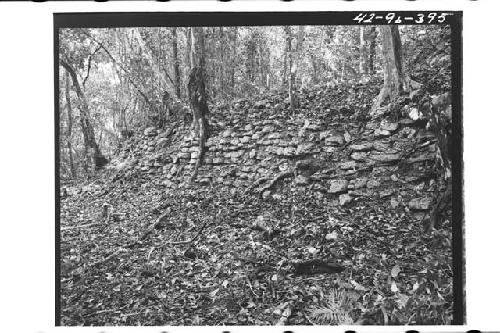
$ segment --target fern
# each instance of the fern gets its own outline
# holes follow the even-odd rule
[[[353,320],[349,313],[351,306],[350,300],[348,294],[343,290],[333,290],[328,296],[324,302],[325,306],[320,306],[312,310],[310,313],[311,318],[316,321],[321,325],[349,325],[353,324]]]

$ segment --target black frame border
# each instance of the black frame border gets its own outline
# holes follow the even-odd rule
[[[54,56],[54,114],[55,162],[55,326],[61,326],[61,300],[60,289],[61,285],[60,248],[61,243],[60,226],[60,195],[59,96],[59,28],[102,28],[135,27],[160,27],[177,26],[181,27],[200,26],[269,26],[292,25],[363,25],[352,20],[360,11],[319,11],[317,12],[136,12],[54,13],[53,18]],[[451,25],[452,63],[452,138],[455,152],[452,158],[452,214],[453,296],[454,300],[452,325],[465,325],[465,256],[464,241],[463,158],[463,64],[462,23],[463,11],[438,11],[454,14],[446,18],[445,24]],[[412,16],[417,13],[427,15],[432,11],[393,11],[396,15]],[[372,11],[378,15],[384,15],[392,11]],[[383,21],[365,25],[387,25]],[[401,25],[408,25],[417,23],[405,23]]]

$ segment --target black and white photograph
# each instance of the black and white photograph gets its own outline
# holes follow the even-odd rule
[[[300,14],[218,13],[54,14],[54,46],[57,198],[56,310],[61,326],[159,326],[378,325],[447,325],[464,323],[463,245],[461,63],[461,12],[332,12]]]

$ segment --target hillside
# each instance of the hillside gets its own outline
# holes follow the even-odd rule
[[[434,203],[435,194],[444,187],[436,169],[436,138],[421,119],[412,120],[408,115],[420,103],[419,96],[405,99],[397,110],[378,117],[368,117],[368,112],[380,88],[380,80],[363,84],[324,86],[300,90],[297,95],[298,107],[291,114],[287,94],[270,93],[210,106],[210,135],[200,171],[194,185],[188,182],[199,151],[197,141],[190,127],[181,121],[161,129],[149,126],[122,143],[107,167],[87,182],[66,186],[61,199],[61,227],[62,309],[63,325],[295,325],[352,323],[365,324],[441,324],[450,322],[453,297],[450,211],[438,231],[426,232],[429,211]]]

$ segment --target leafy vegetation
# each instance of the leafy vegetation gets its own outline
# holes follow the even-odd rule
[[[176,87],[175,68],[164,59],[173,60],[173,29],[85,29],[61,31],[61,58],[71,66],[85,95],[88,115],[81,98],[62,74],[60,82],[70,96],[61,95],[61,143],[61,312],[63,325],[233,325],[450,324],[453,308],[451,234],[452,226],[450,204],[440,205],[440,223],[428,232],[429,211],[448,183],[436,153],[441,150],[439,133],[425,128],[432,112],[445,115],[449,102],[438,99],[450,90],[450,51],[445,27],[405,27],[401,31],[407,77],[423,84],[385,102],[382,113],[371,114],[372,105],[383,85],[382,55],[376,27],[365,27],[367,46],[361,52],[359,27],[305,27],[301,33],[298,28],[268,27],[204,28],[206,88],[210,134],[196,181],[189,182],[198,152],[197,134],[189,116],[187,84]],[[109,162],[94,169],[87,155],[92,147],[82,124],[81,131],[69,130],[71,103],[79,111],[75,124],[85,116],[94,127],[96,142]],[[189,52],[181,60],[181,50],[201,37],[177,28],[179,73],[188,72]],[[287,38],[296,39],[303,34],[304,40],[288,47]],[[171,91],[167,108],[162,101],[164,90]],[[365,63],[359,64],[359,52],[366,54]],[[293,61],[297,69],[290,89]],[[370,43],[373,43],[373,63],[370,67]],[[168,114],[160,124],[159,109]]]

